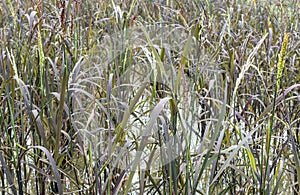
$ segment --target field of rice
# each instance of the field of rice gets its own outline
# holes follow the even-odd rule
[[[170,195],[259,194],[264,195],[289,194],[300,195],[300,0],[277,1],[269,0],[156,0],[152,1],[146,0],[38,0],[32,1],[2,0],[0,9],[0,194],[80,194],[149,194]]]

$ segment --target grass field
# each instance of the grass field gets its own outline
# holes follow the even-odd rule
[[[273,194],[300,194],[300,0],[277,1],[269,0],[188,0],[184,1],[170,0],[116,0],[24,1],[2,0],[0,8],[0,87],[0,194],[158,194],[162,195],[219,194]]]

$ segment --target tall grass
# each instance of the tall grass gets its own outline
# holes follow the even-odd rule
[[[297,0],[281,1],[201,1],[197,0],[177,1],[114,1],[17,1],[7,0],[1,2],[0,13],[0,87],[0,194],[225,194],[299,194],[300,166],[299,152],[300,136],[299,130],[300,122],[299,90],[300,86],[300,5]]]

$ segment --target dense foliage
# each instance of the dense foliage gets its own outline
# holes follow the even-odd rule
[[[138,0],[62,1],[46,0],[26,1],[2,0],[0,8],[0,86],[0,193],[7,194],[225,194],[299,194],[300,164],[300,2],[296,0],[279,1],[267,0],[216,0],[212,1],[192,0],[181,1],[173,0],[157,1]]]

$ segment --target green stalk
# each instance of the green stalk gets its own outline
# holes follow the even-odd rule
[[[286,54],[286,50],[288,45],[288,38],[289,36],[287,32],[286,34],[285,32],[283,41],[282,46],[280,53],[278,57],[278,62],[277,66],[278,66],[277,76],[277,80],[275,88],[274,96],[273,101],[273,108],[270,123],[270,127],[267,131],[266,144],[266,171],[264,176],[263,185],[262,183],[263,189],[267,180],[269,180],[269,174],[270,170],[269,169],[270,149],[271,141],[271,137],[273,133],[273,128],[275,112],[276,104],[276,100],[280,86],[280,85],[282,74],[284,67],[284,59]],[[269,188],[269,181],[267,185],[266,193],[269,193],[270,189]]]
[[[63,70],[63,78],[61,88],[59,103],[59,106],[57,120],[57,125],[55,141],[54,157],[55,161],[57,161],[59,156],[59,151],[61,135],[62,119],[64,108],[64,104],[66,95],[67,81],[67,69],[66,66]]]

